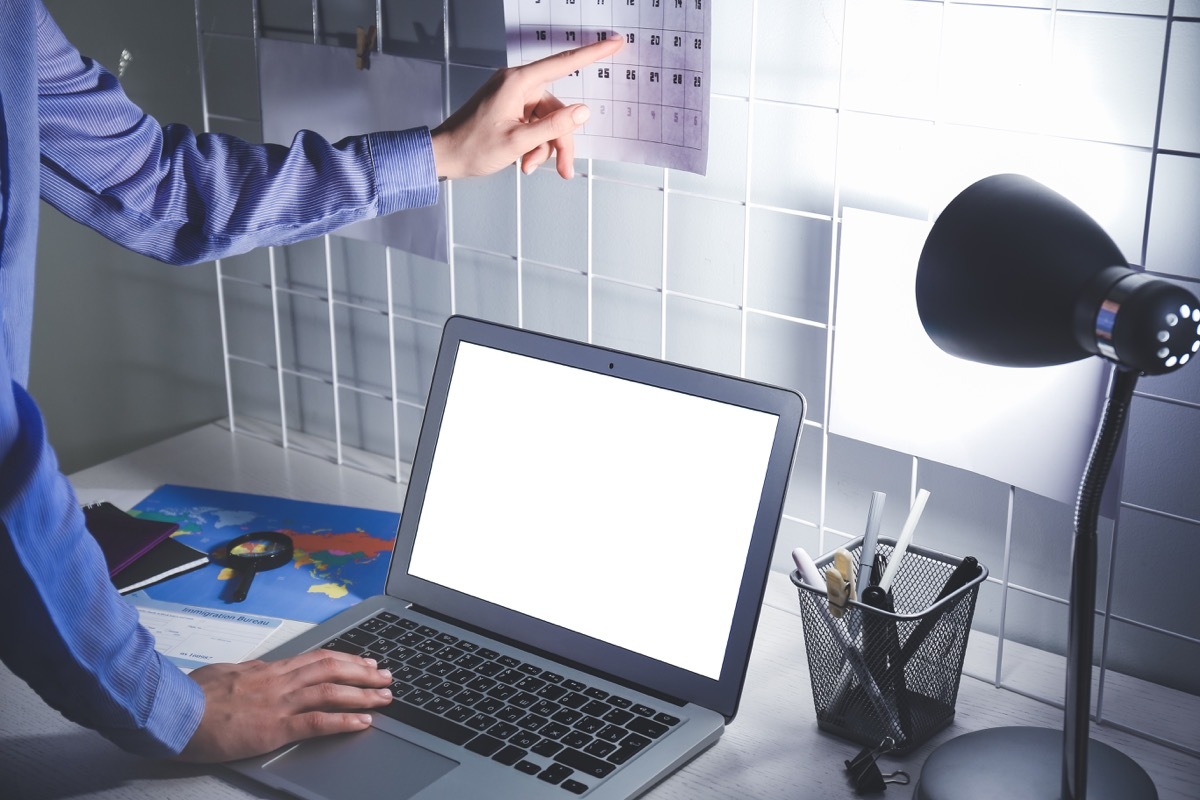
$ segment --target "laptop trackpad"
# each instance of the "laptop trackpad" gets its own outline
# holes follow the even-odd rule
[[[343,800],[377,800],[381,797],[403,800],[413,796],[457,766],[457,762],[379,730],[371,728],[359,733],[332,736],[306,741],[266,765],[263,769],[321,796]]]

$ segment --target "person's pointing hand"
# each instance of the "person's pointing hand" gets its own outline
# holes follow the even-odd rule
[[[567,179],[573,176],[574,145],[572,135],[590,116],[590,111],[584,103],[566,106],[546,89],[549,84],[618,51],[623,43],[623,36],[611,35],[606,40],[550,56],[523,66],[499,70],[459,109],[431,132],[438,177],[450,179],[491,174],[519,160],[522,171],[530,173],[555,153],[558,174]]]

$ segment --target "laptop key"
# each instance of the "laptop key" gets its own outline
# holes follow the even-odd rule
[[[364,648],[339,638],[325,643],[321,649],[342,652],[354,655],[359,655],[363,652]]]
[[[592,737],[590,735],[576,731],[574,731],[561,738],[562,743],[569,747],[576,748],[582,748],[592,741]]]
[[[651,738],[657,738],[667,732],[668,726],[642,717],[638,717],[627,723],[626,727],[633,732],[647,736]]]
[[[541,772],[538,776],[539,779],[552,784],[558,784],[573,774],[573,770],[561,764],[553,764]]]
[[[516,734],[508,739],[509,744],[522,748],[531,749],[537,744],[540,739],[536,734],[527,731],[523,731]]]
[[[630,712],[618,708],[614,708],[602,717],[606,721],[618,725],[622,725],[630,721],[635,716]]]
[[[596,732],[606,725],[603,721],[594,717],[584,717],[575,723],[574,727],[582,732],[591,734]]]
[[[523,676],[521,673],[511,668],[508,668],[493,676],[498,680],[506,684],[513,684],[521,680]]]
[[[472,690],[484,692],[496,685],[496,683],[493,679],[482,676],[477,676],[467,683],[467,687]]]
[[[386,707],[376,710],[380,713],[427,733],[457,745],[464,745],[476,736],[476,732],[453,721],[407,703],[394,701]]]
[[[497,720],[485,714],[480,713],[469,719],[466,723],[469,728],[478,731],[484,731],[491,727]]]
[[[559,739],[571,731],[566,726],[556,722],[551,722],[541,729],[540,733],[545,737],[553,739]]]
[[[488,729],[487,733],[494,737],[502,739],[506,739],[513,735],[519,731],[518,727],[506,722],[500,721],[495,723],[492,727]]]
[[[504,748],[491,757],[492,759],[507,766],[512,766],[527,755],[527,751],[515,746],[509,745]]]
[[[447,717],[455,722],[464,723],[476,715],[476,711],[468,706],[462,705],[458,705],[450,711],[446,713]]]
[[[494,713],[496,717],[507,722],[515,722],[523,718],[527,713],[522,709],[514,706],[506,706]]]
[[[466,749],[477,754],[485,756],[491,756],[504,747],[504,742],[486,734],[480,734],[467,744]]]
[[[620,746],[616,751],[609,755],[607,760],[615,764],[620,765],[626,762],[631,758],[639,753],[652,742],[647,738],[631,733],[622,741]]]
[[[379,639],[368,646],[368,650],[374,657],[381,657],[386,655],[399,646],[396,643],[385,639]]]
[[[474,705],[475,709],[485,714],[495,714],[505,707],[504,701],[493,698],[484,698]]]
[[[572,709],[577,709],[589,702],[586,696],[577,692],[572,692],[562,697],[558,698],[557,702]]]
[[[378,637],[372,633],[355,628],[344,632],[341,636],[342,639],[353,644],[365,647],[376,641]]]
[[[570,709],[563,709],[551,716],[553,720],[564,725],[572,725],[584,716],[578,711]]]
[[[523,760],[518,762],[515,766],[516,769],[521,772],[528,775],[536,775],[541,769],[541,767],[530,761]]]
[[[610,724],[600,730],[596,734],[597,738],[613,743],[618,742],[626,736],[627,731],[617,725]]]
[[[540,756],[548,758],[552,757],[563,748],[563,745],[557,742],[543,739],[531,748],[532,752]]]
[[[605,761],[572,748],[566,748],[554,757],[555,762],[564,765],[595,778],[603,778],[616,769],[616,765]]]
[[[397,625],[390,625],[379,631],[379,635],[382,637],[395,640],[404,635],[406,631],[404,627]]]
[[[590,743],[583,751],[587,753],[599,757],[605,757],[617,749],[616,745],[609,742],[598,739]]]
[[[657,721],[668,726],[676,726],[680,721],[680,719],[674,716],[664,713],[659,713],[653,718]]]
[[[455,664],[465,669],[474,670],[485,662],[480,656],[467,652],[455,660]],[[460,642],[460,650],[462,644],[466,644]]]
[[[537,696],[544,698],[549,701],[554,701],[568,693],[563,687],[551,683],[546,685],[537,692]]]
[[[605,703],[595,700],[586,704],[580,709],[585,715],[597,717],[601,717],[613,709]]]
[[[564,781],[560,784],[560,788],[564,789],[574,794],[581,795],[586,792],[588,788],[588,786],[577,781],[568,779]]]
[[[474,667],[475,671],[481,675],[491,678],[504,670],[504,667],[494,661],[487,661]]]

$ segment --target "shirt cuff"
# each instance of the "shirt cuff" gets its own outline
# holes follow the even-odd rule
[[[121,748],[147,757],[166,758],[177,756],[191,740],[202,720],[205,708],[205,695],[197,683],[163,656],[157,654],[158,679],[150,712],[141,728],[135,730],[125,729],[101,729],[102,733]]]
[[[378,200],[378,215],[383,216],[397,211],[430,206],[437,202],[439,190],[430,132],[426,126],[403,131],[372,133],[367,136],[375,171]]]

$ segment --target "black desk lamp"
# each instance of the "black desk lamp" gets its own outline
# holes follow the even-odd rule
[[[1014,367],[1049,366],[1098,355],[1115,364],[1105,409],[1082,481],[1076,505],[1070,600],[1064,730],[1012,726],[973,732],[944,743],[926,760],[915,796],[920,800],[991,800],[1082,800],[1086,797],[1137,800],[1158,797],[1152,781],[1133,760],[1107,745],[1089,740],[1091,677],[1096,585],[1096,533],[1101,495],[1121,436],[1138,376],[1167,373],[1200,356],[1200,302],[1184,288],[1129,268],[1116,245],[1094,220],[1066,199],[1023,175],[997,175],[978,181],[959,194],[942,212],[924,244],[916,279],[916,302],[923,326],[934,342],[947,353],[978,362]]]

